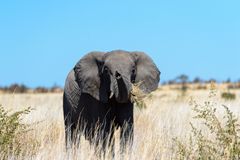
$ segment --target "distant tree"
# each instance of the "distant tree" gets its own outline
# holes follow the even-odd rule
[[[39,87],[35,88],[34,92],[37,93],[45,93],[49,92],[48,88],[44,87]]]
[[[175,79],[178,80],[181,84],[189,82],[188,81],[188,76],[184,74],[183,74],[179,76]]]
[[[57,93],[62,92],[62,88],[56,84],[55,84],[50,88],[50,92]]]
[[[13,92],[11,93],[15,92],[16,92],[16,91],[19,86],[19,85],[15,83],[16,84],[13,84],[8,87],[6,87],[6,90],[9,92]]]
[[[181,86],[182,97],[183,95],[184,97],[188,88],[187,85],[188,80],[188,76],[184,74],[183,74],[179,76],[175,79],[180,82]]]
[[[193,81],[193,83],[202,83],[203,81],[198,77],[196,77]]]
[[[26,93],[28,90],[29,88],[25,85],[23,84],[19,86],[19,93]]]
[[[231,79],[229,78],[224,82],[229,83],[231,83]]]
[[[174,84],[176,84],[176,81],[174,80],[169,80],[168,83],[169,85]]]
[[[207,83],[211,83],[212,82],[216,83],[217,81],[214,79],[212,78],[207,81],[205,82]]]
[[[26,85],[22,84],[20,85],[15,83],[15,84],[10,85],[9,87],[5,87],[5,91],[12,93],[26,93],[28,89],[28,87]]]

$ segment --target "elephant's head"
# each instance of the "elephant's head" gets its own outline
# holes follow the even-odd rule
[[[160,73],[153,61],[145,53],[141,52],[130,52],[119,50],[108,52],[107,53],[99,52],[92,52],[83,57],[76,65],[74,69],[77,82],[81,89],[81,93],[87,93],[99,100],[105,103],[110,99],[115,97],[118,103],[123,103],[130,101],[130,95],[133,83],[137,83],[140,82],[140,88],[143,92],[148,93],[154,90],[158,87]]]

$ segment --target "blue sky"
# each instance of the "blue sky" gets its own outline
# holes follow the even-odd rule
[[[198,76],[204,79],[214,78],[220,80],[224,80],[228,78],[235,80],[240,79],[240,1],[203,0],[195,1],[191,0],[187,1],[168,0],[150,1],[130,0],[112,1],[108,0],[94,1],[51,1],[47,0],[35,1],[0,1],[0,86],[8,85],[15,82],[19,83],[23,83],[31,87],[42,86],[51,86],[56,83],[57,84],[63,86],[67,73],[84,54],[93,50],[108,51],[116,49],[132,50],[138,50],[146,52],[152,57],[162,73],[162,81],[172,79],[182,73],[187,74],[191,78]]]

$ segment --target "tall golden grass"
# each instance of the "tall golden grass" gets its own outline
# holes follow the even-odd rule
[[[188,90],[184,97],[181,96],[181,92],[176,90],[172,90],[168,88],[160,88],[149,97],[143,100],[147,107],[143,109],[135,107],[134,116],[134,140],[132,150],[122,155],[120,154],[119,137],[119,131],[115,133],[116,140],[115,153],[115,159],[145,159],[149,160],[154,159],[161,159],[165,160],[170,159],[175,159],[179,158],[177,145],[175,140],[173,139],[177,137],[179,141],[184,142],[188,140],[188,136],[191,132],[191,128],[190,121],[194,125],[202,129],[204,134],[209,134],[204,132],[206,129],[193,119],[194,113],[189,103],[191,99],[195,99],[198,103],[203,103],[209,95],[209,90]],[[83,138],[80,138],[79,146],[73,146],[71,150],[65,151],[63,114],[62,107],[62,94],[46,93],[48,94],[0,94],[0,104],[12,112],[22,110],[28,107],[34,108],[29,114],[24,116],[22,122],[30,125],[30,130],[23,138],[25,153],[18,155],[18,157],[14,157],[14,155],[9,155],[9,159],[82,159],[86,160],[99,159],[105,159],[95,154],[95,149],[88,144],[90,143]],[[230,101],[226,101],[221,98],[222,89],[217,89],[214,100],[218,109],[218,114],[220,118],[224,113],[224,108],[220,104],[225,104],[236,116],[240,116],[240,103],[239,99],[240,91],[236,90],[232,91],[236,94],[236,100]],[[109,149],[107,153],[106,159],[111,159],[112,157]],[[32,150],[31,141],[33,141],[36,146]]]

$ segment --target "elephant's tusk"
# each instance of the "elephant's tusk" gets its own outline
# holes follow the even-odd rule
[[[110,99],[113,97],[114,93],[112,92],[111,91],[109,98]]]

